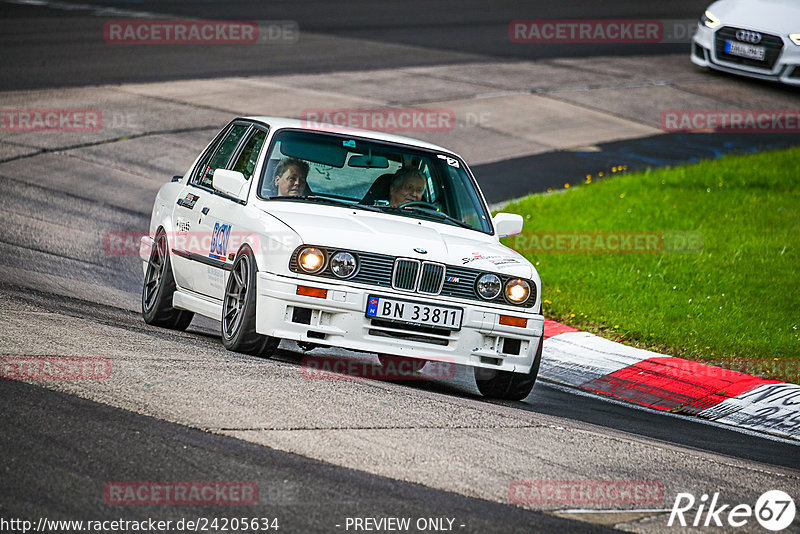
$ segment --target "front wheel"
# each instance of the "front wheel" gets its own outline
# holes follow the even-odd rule
[[[189,311],[172,308],[172,301],[176,286],[172,271],[166,234],[161,230],[155,238],[148,261],[142,292],[142,314],[146,324],[179,330],[185,330],[192,321],[194,313]]]
[[[540,340],[531,370],[526,374],[475,367],[474,372],[476,383],[481,394],[489,398],[518,401],[526,398],[531,392],[537,377],[542,354],[543,342],[543,336]]]
[[[265,357],[272,357],[278,346],[280,339],[258,334],[255,330],[256,302],[256,264],[254,255],[249,248],[244,248],[237,256],[234,262],[232,271],[228,278],[224,297],[221,324],[221,330],[223,343],[227,350]]]

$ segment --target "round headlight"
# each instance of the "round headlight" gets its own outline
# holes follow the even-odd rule
[[[500,293],[502,286],[501,280],[497,275],[491,274],[485,274],[478,278],[476,288],[479,296],[487,300],[495,299]]]
[[[505,296],[508,300],[510,302],[517,304],[525,302],[530,294],[530,286],[527,281],[520,279],[512,279],[507,282],[505,286]]]
[[[355,273],[357,266],[357,262],[355,256],[348,252],[340,251],[332,256],[330,262],[330,269],[334,275],[340,278],[347,278],[351,276]]]
[[[301,250],[298,256],[298,266],[304,271],[312,274],[321,271],[325,264],[325,254],[321,249],[313,247],[306,247]]]

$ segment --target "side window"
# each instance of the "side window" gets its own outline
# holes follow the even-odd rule
[[[232,155],[242,138],[250,127],[247,125],[236,124],[230,130],[216,149],[211,151],[206,157],[205,161],[202,161],[192,182],[193,184],[211,188],[213,172],[218,168],[225,168]]]
[[[248,181],[251,178],[257,162],[259,154],[267,135],[265,131],[257,129],[247,142],[242,151],[232,170],[241,172]]]

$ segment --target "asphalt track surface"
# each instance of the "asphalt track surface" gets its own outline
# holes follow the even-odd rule
[[[148,2],[133,1],[51,2],[59,7],[37,7],[0,2],[0,67],[3,73],[0,88],[9,89],[84,85],[191,78],[361,70],[491,60],[530,59],[684,52],[687,44],[522,44],[509,42],[508,25],[514,19],[675,19],[692,21],[699,18],[708,3],[704,0],[676,0],[668,2],[633,0],[552,2],[547,0],[521,2],[513,1],[458,0],[406,2],[330,2],[325,0],[281,2],[237,1],[213,2],[206,1]],[[142,47],[108,46],[102,41],[104,21],[129,17],[99,11],[103,6],[179,17],[221,20],[295,21],[300,29],[300,42],[293,46],[236,46],[152,46]],[[72,4],[91,8],[64,9]]]
[[[4,518],[92,519],[142,519],[177,520],[184,517],[277,517],[284,532],[334,532],[349,517],[454,517],[462,532],[603,532],[603,528],[501,503],[467,497],[327,463],[222,436],[30,384],[2,380],[0,387],[3,484],[0,488],[0,512]],[[653,411],[639,409],[572,392],[540,382],[526,402],[497,403],[481,399],[466,374],[453,380],[398,383],[406,396],[433,395],[469,403],[474,411],[496,405],[531,414],[533,418],[612,437],[614,441],[645,444],[725,463],[742,462],[750,469],[773,471],[775,465],[796,473],[797,446]],[[103,486],[110,481],[172,481],[217,480],[255,482],[259,488],[259,504],[247,507],[157,506],[115,506],[103,502]],[[174,334],[145,326],[136,312],[4,284],[1,290],[6,307],[28,317],[45,314],[95,325],[111,325],[126,332],[119,341],[137,345],[143,337],[170,338]],[[181,342],[182,350],[204,349],[212,359],[223,352],[211,321],[197,319]],[[282,363],[299,370],[304,354],[283,349],[270,361],[241,357],[261,367]],[[35,253],[41,262],[35,269],[63,269],[72,262]],[[88,336],[102,343],[104,338],[86,331],[75,331],[75,336]],[[177,393],[171,402],[198,403]],[[179,372],[184,366],[176,358],[170,366]],[[778,483],[795,485],[791,477]],[[119,278],[133,278],[120,271]],[[15,349],[19,343],[3,343]],[[41,327],[33,320],[34,331]]]
[[[117,194],[108,194],[115,181],[98,168],[79,180],[103,185],[99,189],[65,190],[59,177],[2,174],[0,282],[4,326],[0,330],[4,354],[110,354],[126,379],[105,389],[48,383],[44,386],[0,381],[0,444],[0,512],[3,517],[86,519],[254,515],[279,517],[284,532],[333,532],[345,517],[455,517],[463,532],[600,532],[604,527],[512,506],[501,493],[482,490],[487,472],[507,481],[521,472],[530,478],[662,479],[669,495],[659,507],[669,507],[676,491],[716,487],[734,498],[751,499],[774,486],[799,494],[797,445],[583,395],[541,382],[523,403],[493,403],[480,398],[467,373],[450,380],[392,384],[317,384],[295,379],[304,354],[287,346],[271,361],[224,352],[214,322],[197,318],[185,335],[147,327],[136,312],[142,274],[136,257],[105,255],[96,238],[111,229],[138,229],[147,225],[154,184],[121,184]],[[296,19],[302,28],[327,36],[255,67],[251,51],[225,51],[225,64],[191,49],[108,52],[87,41],[86,31],[101,28],[103,19],[79,11],[1,4],[3,90],[273,72],[311,72],[524,57],[648,53],[625,46],[595,49],[510,47],[505,39],[508,20],[516,18],[694,18],[705,2],[671,2],[566,3],[554,8],[548,3],[471,3],[414,3],[417,15],[410,17],[405,4],[349,5],[346,13],[329,3],[176,3],[116,2],[119,7],[203,18]],[[253,511],[227,508],[111,507],[102,502],[102,485],[112,480],[255,480],[263,497]],[[414,461],[441,466],[420,430],[442,439],[441,450],[451,452],[445,440],[463,440],[514,452],[530,470],[513,469],[486,451],[474,450],[448,458],[461,473],[414,471]],[[331,432],[350,432],[383,452],[388,442],[378,434],[388,429],[419,438],[417,450],[395,437],[397,461],[353,457],[361,450],[330,438]],[[553,154],[485,165],[483,171],[512,176],[532,165],[545,169]],[[260,410],[272,415],[269,424],[288,435],[307,433],[313,443],[305,448],[240,415]],[[509,447],[509,429],[479,422],[502,417],[523,422],[524,448]],[[255,374],[264,382],[230,394],[239,412],[225,412],[224,387],[232,377],[247,381]],[[449,427],[451,418],[460,421],[466,411],[481,420],[472,428]],[[298,429],[309,406],[319,402],[320,419]],[[647,153],[646,140],[617,145],[620,151]],[[644,521],[624,528],[633,531],[658,531],[664,524]],[[396,44],[424,46],[427,54],[411,57]],[[175,389],[163,392],[147,373],[155,371]],[[14,29],[14,18],[23,15],[42,24]],[[743,152],[757,148],[745,138],[730,138]],[[364,417],[363,428],[352,428],[348,411]],[[761,137],[764,146],[780,146],[786,139]],[[489,186],[486,197],[499,200],[508,197]],[[715,151],[721,141],[715,136],[702,150]],[[153,391],[150,399],[136,388],[143,382]],[[380,411],[383,427],[364,414]],[[672,150],[655,151],[653,157],[668,158]],[[675,135],[663,146],[683,144]],[[343,48],[330,49],[332,35]],[[361,38],[377,44],[365,50]],[[430,404],[448,411],[430,413]],[[279,422],[294,417],[282,430]]]
[[[347,517],[457,518],[453,529],[462,532],[544,532],[609,532],[614,530],[424,487],[348,469],[143,416],[15,381],[0,388],[3,462],[3,483],[0,489],[0,512],[4,518],[97,519],[121,515],[130,520],[157,517],[159,521],[201,517],[253,517],[277,519],[281,532],[330,532],[342,529]],[[255,482],[259,488],[259,504],[246,506],[130,507],[125,510],[97,499],[107,481],[118,480],[221,480]]]

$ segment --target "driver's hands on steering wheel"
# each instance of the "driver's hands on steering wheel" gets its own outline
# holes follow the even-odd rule
[[[398,208],[403,209],[413,207],[417,207],[431,210],[439,212],[441,210],[435,205],[431,203],[424,201],[410,201],[399,205]]]

